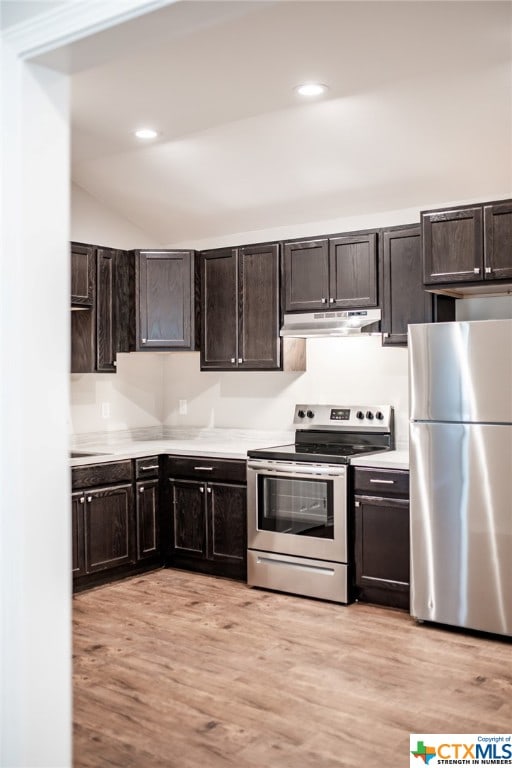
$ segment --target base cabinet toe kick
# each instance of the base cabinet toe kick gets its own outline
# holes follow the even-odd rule
[[[248,582],[249,586],[269,589],[342,603],[348,603],[348,587],[347,564],[324,561],[253,550],[248,550],[247,559]]]

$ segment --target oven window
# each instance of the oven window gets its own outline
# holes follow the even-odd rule
[[[275,478],[264,475],[258,475],[258,526],[260,530],[306,536],[334,539],[332,489],[333,485],[332,480],[280,478]]]

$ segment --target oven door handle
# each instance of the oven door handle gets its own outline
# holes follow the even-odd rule
[[[285,464],[259,461],[255,462],[248,461],[247,468],[255,472],[267,472],[277,476],[288,478],[299,478],[302,476],[344,476],[347,468],[343,465],[312,465],[305,463],[295,463]]]

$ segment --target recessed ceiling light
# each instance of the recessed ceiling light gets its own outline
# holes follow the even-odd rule
[[[136,137],[140,139],[151,139],[156,138],[158,134],[156,130],[149,128],[141,128],[134,132]]]
[[[305,83],[297,85],[295,89],[300,95],[305,96],[316,96],[320,95],[326,91],[328,87],[324,84],[318,83]]]

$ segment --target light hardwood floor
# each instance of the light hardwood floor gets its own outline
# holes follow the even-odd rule
[[[362,604],[344,606],[252,589],[241,583],[169,569],[161,570],[79,594],[74,599],[74,768],[221,768],[328,768],[335,767],[386,768],[409,765],[409,733],[449,733],[510,732],[512,725],[512,643],[414,623],[406,613]]]

